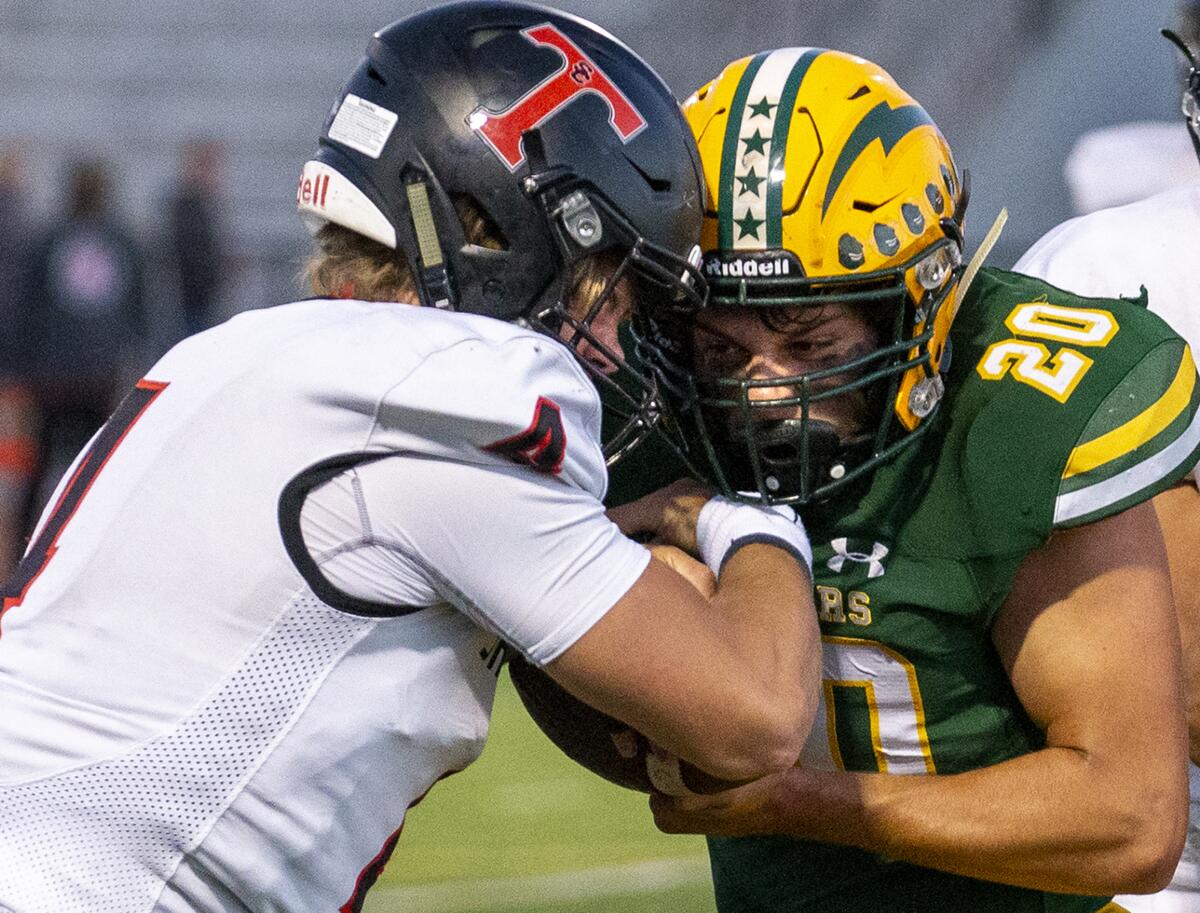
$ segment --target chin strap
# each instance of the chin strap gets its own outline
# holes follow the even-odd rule
[[[956,289],[952,305],[951,322],[955,319],[958,310],[964,300],[969,289],[975,277],[998,240],[1004,228],[1008,218],[1007,208],[1002,208],[995,220],[966,267]]]
[[[456,302],[451,286],[449,274],[431,205],[425,175],[412,168],[404,177],[404,184],[413,231],[418,246],[419,262],[416,278],[421,292],[422,304],[431,305],[439,309],[454,310]]]

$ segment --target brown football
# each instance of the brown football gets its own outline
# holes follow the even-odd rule
[[[511,678],[518,694],[530,716],[542,731],[567,756],[590,771],[619,786],[646,793],[657,792],[673,795],[709,794],[733,788],[742,784],[715,777],[663,750],[625,724],[599,711],[570,694],[542,670],[516,655],[508,663]]]

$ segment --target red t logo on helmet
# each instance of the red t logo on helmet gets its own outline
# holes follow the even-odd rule
[[[525,159],[521,144],[522,133],[543,123],[578,96],[589,93],[602,97],[609,109],[609,123],[624,144],[648,125],[645,118],[595,63],[554,25],[547,23],[522,30],[522,34],[535,45],[555,48],[563,58],[562,66],[502,112],[494,113],[481,106],[468,115],[467,123],[489,146],[511,171],[515,171]]]

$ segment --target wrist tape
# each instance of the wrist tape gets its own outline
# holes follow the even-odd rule
[[[728,559],[742,546],[754,543],[772,544],[786,550],[802,563],[811,576],[812,566],[812,550],[805,530],[797,514],[789,507],[782,505],[763,507],[739,502],[720,496],[714,496],[702,507],[698,519],[696,533],[701,558],[717,577]]]

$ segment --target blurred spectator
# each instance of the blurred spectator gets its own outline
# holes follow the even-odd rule
[[[178,182],[169,199],[167,209],[172,258],[178,277],[182,320],[188,336],[216,323],[216,304],[222,276],[222,233],[219,215],[224,155],[223,147],[215,140],[191,139],[182,147]]]
[[[20,550],[24,502],[34,464],[35,411],[24,380],[22,357],[29,347],[23,331],[21,287],[28,263],[31,228],[25,205],[25,190],[22,159],[16,148],[0,149],[0,275],[5,279],[0,284],[0,582],[6,578],[14,566]]]
[[[30,222],[25,201],[24,171],[22,156],[16,147],[0,146],[0,272],[5,278],[0,284],[0,327],[4,328],[0,340],[0,352],[7,358],[11,353],[13,321],[19,313],[19,289],[20,276],[24,271],[30,246]],[[0,371],[7,372],[8,364],[0,361]]]
[[[129,366],[140,360],[146,325],[143,297],[143,259],[135,243],[114,214],[110,200],[112,178],[106,162],[93,160],[74,163],[64,184],[68,189],[64,215],[34,250],[26,285],[27,375],[41,419],[36,476],[28,501],[29,521],[35,520],[55,481],[107,417],[128,381]]]

